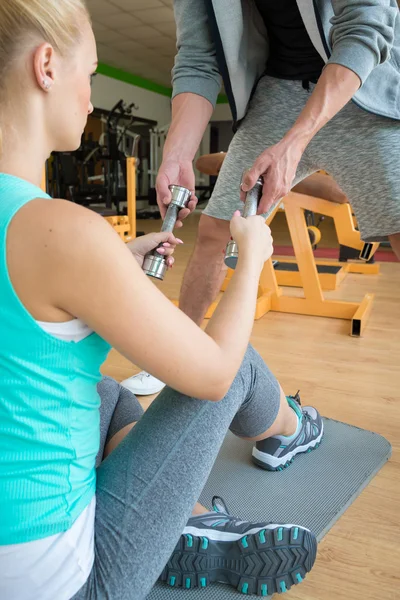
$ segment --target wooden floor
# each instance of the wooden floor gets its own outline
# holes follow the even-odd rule
[[[384,435],[393,445],[393,457],[340,519],[320,544],[317,563],[305,582],[284,596],[290,600],[400,600],[400,301],[400,263],[383,263],[380,276],[349,275],[338,291],[329,293],[333,297],[349,300],[360,300],[366,292],[376,293],[375,303],[363,339],[349,337],[349,323],[345,321],[275,313],[270,313],[255,323],[251,341],[279,379],[286,393],[293,393],[300,389],[303,402],[315,405],[322,414]],[[193,245],[198,216],[193,214],[179,234],[186,244],[177,251],[176,265],[160,288],[170,297],[177,298],[183,273]],[[139,370],[113,350],[102,371],[120,381]],[[137,229],[146,231],[158,230],[160,222],[156,221],[139,221]],[[276,244],[286,244],[284,226],[281,221],[274,230]],[[325,242],[330,237],[333,246],[333,231],[329,222],[324,224],[326,232]],[[153,398],[142,398],[145,408]]]

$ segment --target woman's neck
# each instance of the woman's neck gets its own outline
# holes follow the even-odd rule
[[[2,147],[0,155],[0,172],[12,175],[26,180],[39,187],[41,186],[45,164],[50,152],[46,147],[45,138],[43,131],[38,131],[35,124],[29,125],[25,122],[24,126],[19,125],[18,128],[8,125],[6,119],[2,119],[0,126],[2,130]]]

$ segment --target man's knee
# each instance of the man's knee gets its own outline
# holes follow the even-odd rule
[[[200,219],[196,244],[201,245],[204,249],[215,250],[225,249],[224,248],[230,237],[230,222],[205,215],[202,215]]]

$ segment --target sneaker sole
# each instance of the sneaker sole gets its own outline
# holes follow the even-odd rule
[[[317,542],[315,536],[309,530],[296,526],[288,528],[279,526],[274,529],[266,529],[232,542],[214,541],[207,538],[189,535],[182,535],[160,578],[170,586],[186,589],[203,588],[214,582],[230,584],[244,594],[253,594],[265,597],[273,594],[286,592],[294,585],[301,583],[314,564],[317,551]]]
[[[283,457],[285,461],[281,463],[277,464],[272,464],[268,462],[268,458],[272,458],[269,455],[260,451],[254,446],[252,452],[252,459],[255,464],[260,467],[266,470],[271,471],[282,471],[290,466],[293,462],[296,457],[300,454],[308,453],[318,448],[322,442],[324,433],[322,429],[321,435],[312,442],[306,446],[300,447],[290,454],[290,458]]]

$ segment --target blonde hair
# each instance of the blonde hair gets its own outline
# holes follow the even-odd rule
[[[84,0],[1,0],[0,5],[0,75],[3,70],[11,54],[15,52],[17,46],[24,38],[32,34],[51,44],[56,50],[62,53],[80,36],[80,22],[82,18],[82,12],[89,19],[89,15]]]
[[[85,4],[85,0],[0,0],[0,107],[5,102],[4,93],[7,87],[6,80],[8,74],[14,61],[26,49],[26,42],[37,40],[47,42],[53,46],[61,55],[66,54],[71,47],[80,39],[82,21],[86,19],[90,20],[89,14]],[[0,152],[2,139],[0,122]]]

